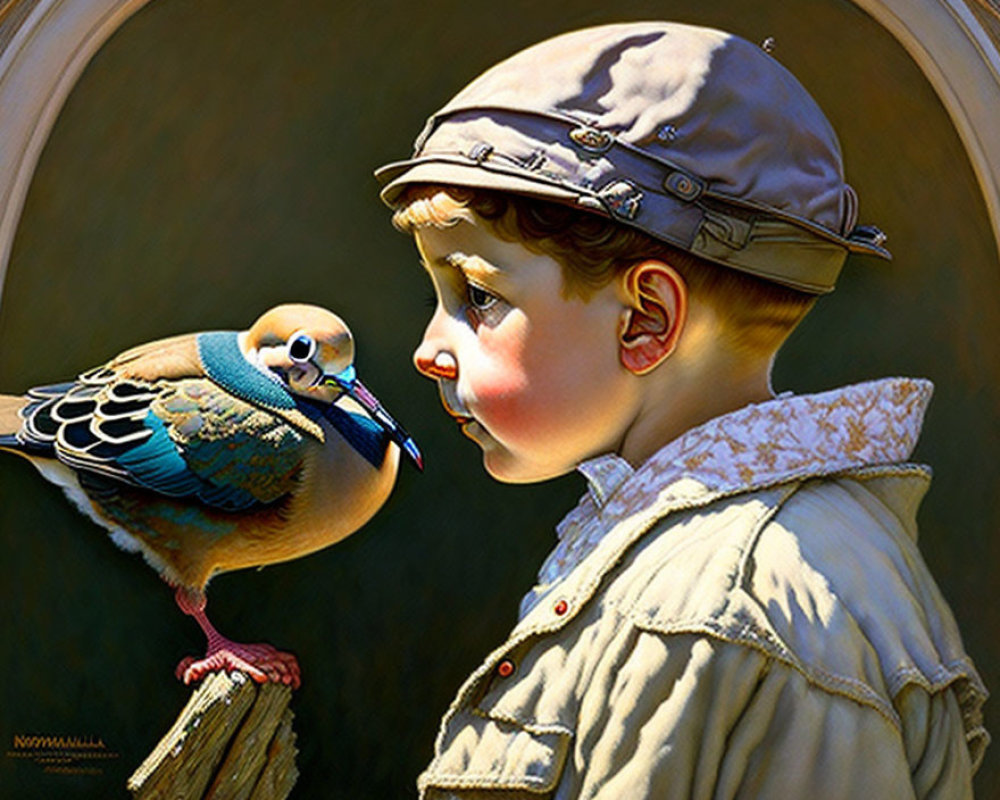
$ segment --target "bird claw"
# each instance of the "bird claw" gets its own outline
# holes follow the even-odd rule
[[[289,686],[297,690],[301,685],[300,670],[296,657],[290,653],[280,651],[268,644],[245,645],[229,642],[227,646],[211,651],[203,658],[199,659],[189,656],[182,659],[175,669],[175,675],[187,685],[199,681],[210,673],[220,671],[242,671],[258,683],[273,682]]]

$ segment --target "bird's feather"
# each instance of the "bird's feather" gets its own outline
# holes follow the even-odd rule
[[[176,380],[189,377],[199,377],[205,374],[198,353],[198,343],[199,334],[187,334],[162,339],[132,348],[118,355],[107,364],[105,368],[123,377],[149,382],[160,380]]]
[[[308,421],[318,413],[310,408],[304,415],[290,397],[283,415],[254,403],[252,390],[238,396],[206,375],[198,356],[197,337],[175,337],[128,351],[102,366],[83,373],[76,381],[31,389],[19,402],[20,429],[0,444],[28,455],[54,458],[78,471],[90,473],[171,497],[196,499],[215,509],[238,512],[274,502],[291,491],[304,455],[305,435],[285,418],[290,410]],[[258,376],[280,401],[283,388],[262,375]],[[246,363],[247,375],[254,378],[255,369]],[[235,334],[226,334],[229,341],[235,342]]]

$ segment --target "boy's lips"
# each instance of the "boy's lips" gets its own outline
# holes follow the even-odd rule
[[[446,411],[460,426],[465,424],[474,420],[474,418],[470,415],[461,413],[454,410],[446,403],[443,404]]]
[[[476,442],[482,444],[481,438],[488,435],[488,433],[479,421],[473,416],[455,411],[448,404],[444,405],[446,411],[458,425],[461,432],[466,436]]]
[[[455,395],[452,387],[439,382],[439,391],[441,402],[445,410],[460,426],[465,424],[474,420],[473,416],[467,413],[463,405]]]
[[[464,433],[468,434],[469,426],[478,422],[473,416],[455,411],[445,403],[445,410],[453,419]]]

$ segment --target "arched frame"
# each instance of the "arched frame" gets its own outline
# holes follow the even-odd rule
[[[901,150],[885,161],[899,165],[898,172],[863,169],[857,173],[869,182],[869,190],[860,193],[864,198],[880,197],[880,200],[870,201],[880,211],[873,219],[889,231],[897,259],[890,267],[899,271],[887,275],[880,264],[876,270],[859,270],[829,301],[834,305],[821,306],[811,317],[809,347],[789,352],[786,374],[800,368],[806,359],[822,366],[810,366],[809,378],[797,378],[788,387],[826,385],[823,381],[835,380],[822,370],[837,369],[836,356],[843,352],[844,358],[857,358],[860,354],[866,358],[862,365],[838,369],[853,379],[858,375],[884,374],[883,368],[915,370],[913,373],[933,377],[940,388],[932,411],[936,415],[929,423],[926,459],[937,468],[934,493],[921,513],[929,524],[921,530],[925,554],[942,556],[936,563],[931,560],[936,575],[951,577],[953,586],[962,581],[971,588],[964,595],[955,591],[945,593],[965,600],[955,604],[956,611],[969,615],[961,621],[971,652],[982,670],[998,663],[997,650],[992,645],[997,618],[988,606],[981,606],[981,597],[989,596],[984,584],[996,571],[987,567],[996,514],[977,496],[981,492],[988,497],[993,486],[982,492],[984,479],[995,476],[995,470],[982,469],[974,478],[965,481],[965,475],[976,472],[977,465],[993,464],[993,454],[988,450],[988,421],[982,422],[982,414],[993,414],[996,405],[985,407],[997,395],[979,391],[980,383],[971,386],[947,378],[951,375],[939,362],[950,359],[966,365],[976,381],[994,386],[1000,385],[982,356],[997,338],[995,335],[984,335],[996,330],[995,326],[976,327],[982,307],[995,302],[995,263],[991,248],[995,250],[1000,235],[998,176],[1000,176],[1000,141],[996,135],[997,109],[1000,108],[1000,80],[998,80],[997,42],[1000,41],[1000,14],[995,10],[995,0],[856,0],[853,7],[843,0],[814,5],[836,6],[836,14],[822,16],[823,26],[815,23],[815,17],[803,13],[803,26],[812,25],[815,29],[804,44],[792,40],[794,26],[778,30],[769,27],[774,23],[766,20],[759,26],[739,29],[754,31],[754,35],[776,33],[780,52],[798,44],[798,56],[816,59],[821,75],[826,69],[831,77],[842,71],[850,75],[843,81],[829,80],[837,86],[836,99],[828,113],[840,114],[834,125],[842,133],[849,165],[866,163],[870,166],[887,152],[887,148],[898,142]],[[205,322],[214,324],[243,322],[234,309],[237,304],[243,310],[280,296],[281,287],[267,275],[268,263],[295,264],[290,247],[287,261],[279,247],[268,248],[266,257],[240,261],[242,251],[234,247],[232,275],[217,280],[202,294],[195,279],[206,265],[226,263],[230,251],[205,248],[205,238],[192,240],[196,243],[178,255],[171,237],[191,221],[183,217],[187,208],[195,208],[199,214],[211,206],[201,207],[190,194],[178,197],[168,211],[159,214],[162,190],[170,187],[169,181],[157,181],[151,169],[156,158],[141,162],[144,165],[136,170],[133,162],[111,149],[105,150],[112,137],[134,138],[149,150],[148,140],[138,135],[137,127],[143,125],[152,108],[165,95],[164,89],[178,84],[169,82],[148,87],[140,80],[132,80],[152,101],[146,105],[136,103],[138,92],[121,101],[121,107],[111,103],[95,110],[86,91],[89,77],[130,67],[129,59],[115,59],[113,70],[103,60],[119,46],[153,29],[162,31],[160,13],[177,11],[174,22],[183,17],[189,25],[189,15],[201,2],[151,5],[106,46],[103,45],[135,13],[149,0],[0,0],[0,285],[8,292],[2,297],[7,325],[17,317],[18,327],[3,327],[5,342],[1,354],[8,360],[4,364],[9,375],[4,375],[4,389],[55,378],[83,365],[98,363],[96,359],[108,354],[104,348],[124,347],[140,340],[134,329],[136,317],[161,314],[161,317],[144,323],[143,334],[150,338],[192,328]],[[257,606],[265,604],[265,600],[287,602],[282,594],[297,576],[308,576],[297,596],[311,600],[321,595],[325,607],[335,609],[345,605],[342,603],[355,576],[369,574],[377,555],[399,546],[391,552],[415,555],[431,540],[433,528],[436,555],[433,571],[428,570],[425,582],[414,588],[407,572],[407,558],[393,559],[401,564],[379,572],[408,580],[392,580],[392,585],[407,586],[407,627],[420,631],[420,646],[394,642],[391,649],[378,644],[376,635],[383,628],[373,627],[371,637],[355,636],[351,657],[341,661],[329,656],[327,663],[348,671],[339,673],[338,685],[357,686],[349,680],[353,663],[367,676],[377,673],[377,665],[386,661],[386,653],[401,663],[416,665],[420,699],[427,705],[417,714],[403,702],[397,710],[379,708],[380,727],[369,721],[359,722],[368,708],[338,706],[337,687],[323,687],[323,692],[302,709],[304,740],[324,743],[323,768],[310,770],[321,777],[335,761],[337,730],[366,730],[365,737],[392,729],[398,736],[401,729],[412,743],[413,761],[418,761],[432,733],[420,726],[437,724],[437,712],[448,702],[463,673],[451,665],[433,670],[435,677],[431,679],[425,665],[432,662],[415,654],[429,657],[433,651],[435,663],[439,652],[434,619],[419,616],[421,609],[434,609],[434,598],[446,598],[453,603],[452,564],[470,560],[465,558],[458,523],[442,526],[435,513],[440,509],[441,499],[455,494],[451,477],[472,478],[468,460],[453,458],[448,450],[449,463],[440,458],[435,460],[432,487],[422,489],[419,497],[414,486],[409,496],[405,482],[393,497],[409,504],[395,510],[395,516],[384,516],[385,530],[372,531],[367,547],[361,537],[348,543],[354,550],[336,552],[336,556],[254,576],[262,592],[254,597]],[[255,207],[237,222],[239,225],[273,221],[274,227],[284,230],[301,211],[308,224],[323,226],[323,253],[331,250],[335,255],[329,260],[350,265],[359,254],[372,256],[372,263],[387,255],[387,264],[410,244],[401,240],[395,250],[387,243],[383,249],[361,249],[355,239],[344,235],[344,228],[365,219],[352,205],[364,204],[354,196],[363,190],[379,215],[385,214],[374,197],[374,186],[364,186],[365,173],[374,165],[369,158],[357,158],[357,151],[351,149],[351,136],[358,131],[340,133],[346,109],[369,109],[358,101],[362,99],[362,92],[350,94],[351,87],[340,78],[355,66],[352,60],[367,40],[356,48],[346,47],[337,30],[319,27],[315,39],[333,40],[329,52],[347,51],[337,68],[329,72],[336,77],[325,86],[325,93],[304,95],[317,102],[307,107],[322,110],[319,118],[312,117],[291,136],[270,131],[240,156],[251,170],[262,160],[296,151],[297,163],[311,164],[321,150],[336,154],[328,159],[323,170],[311,170],[295,185],[296,202]],[[67,205],[57,203],[43,209],[42,202],[53,185],[72,186],[73,201],[81,204],[81,216],[86,220],[76,227],[94,232],[94,239],[112,240],[117,220],[101,205],[109,194],[123,198],[122,204],[134,203],[135,192],[119,190],[119,184],[109,181],[107,195],[100,195],[97,185],[105,176],[101,169],[135,175],[143,188],[152,187],[140,204],[150,219],[146,227],[139,226],[144,247],[151,229],[165,232],[147,252],[137,248],[125,250],[127,257],[102,261],[72,248],[87,243],[69,232],[77,217],[66,219]],[[34,570],[34,565],[45,563],[46,553],[58,553],[65,560],[66,551],[55,547],[52,536],[25,538],[26,532],[59,527],[61,517],[40,515],[38,506],[49,494],[39,489],[38,493],[23,492],[35,475],[22,475],[17,469],[23,464],[4,465],[9,470],[0,476],[0,488],[8,499],[0,505],[14,508],[4,531],[11,543],[7,561],[10,573],[19,577],[13,584],[16,591],[37,585],[55,585],[63,573],[47,568],[52,583],[43,583]],[[265,95],[260,107],[274,108],[281,91],[271,88],[261,93],[259,80],[267,70],[280,65],[280,54],[271,50],[272,37],[277,37],[276,24],[283,12],[272,9],[260,27],[265,32],[250,40],[252,48],[234,34],[233,23],[248,14],[246,7],[236,7],[204,36],[206,53],[229,45],[266,65],[248,80],[245,73],[231,71],[237,76],[222,82],[212,96],[215,106],[222,105],[222,110],[209,109],[200,117],[192,109],[199,109],[182,101],[171,109],[184,124],[207,125],[227,114],[235,118],[244,107],[239,102],[228,106],[227,93],[245,87],[238,85],[241,80],[256,93]],[[404,138],[417,131],[418,114],[428,111],[423,107],[431,102],[429,91],[413,92],[410,78],[393,93],[390,84],[395,74],[393,71],[415,63],[425,54],[419,47],[406,51],[405,57],[394,62],[380,50],[364,62],[368,69],[384,57],[392,65],[371,78],[371,86],[385,86],[388,94],[379,100],[384,108],[374,107],[374,122],[363,127],[363,137],[381,131],[393,142],[393,155],[406,146]],[[117,613],[122,597],[135,598],[136,619],[151,619],[158,602],[169,603],[169,597],[144,574],[132,578],[131,563],[125,563],[120,571],[112,568],[103,573],[100,592],[95,590],[89,602],[81,602],[82,594],[65,592],[65,604],[93,608],[93,615]],[[375,300],[365,306],[342,300],[335,292],[343,292],[347,282],[324,284],[321,296],[342,303],[364,323],[366,308],[368,317],[376,320],[360,338],[365,343],[366,354],[379,352],[382,357],[383,375],[395,378],[404,391],[410,388],[402,374],[398,378],[393,370],[413,372],[407,368],[408,352],[404,352],[413,338],[388,325],[381,343],[376,336],[383,318],[371,310],[385,311]],[[539,549],[535,559],[524,555],[527,552],[531,532],[522,538],[524,550],[512,551],[512,545],[498,538],[474,542],[483,562],[497,563],[490,571],[462,563],[463,578],[470,585],[491,587],[510,604],[510,597],[517,591],[518,582],[510,577],[515,556],[528,568],[537,564],[544,550]],[[535,511],[503,515],[507,495],[489,494],[489,503],[477,497],[479,484],[462,484],[463,504],[456,505],[462,512],[451,512],[453,520],[481,519],[475,515],[482,508],[489,508],[492,535],[514,527]],[[847,25],[864,28],[868,35],[885,31],[889,34],[878,39],[891,46],[892,59],[873,58],[861,60],[864,66],[851,64],[845,69],[835,60],[842,45],[861,47],[840,31],[825,24],[839,19]],[[143,691],[155,691],[165,714],[177,711],[170,706],[170,693],[156,683],[163,676],[153,668],[166,658],[173,659],[179,635],[188,623],[181,619],[174,628],[158,629],[159,637],[143,637],[171,642],[155,653],[146,652],[140,681],[133,684]],[[475,625],[479,637],[461,645],[477,656],[496,643],[491,636],[505,623],[500,615],[491,615],[489,624],[476,615],[485,607],[474,602],[468,603],[467,616],[453,622],[440,634],[451,642],[462,625]],[[912,137],[907,129],[910,120],[892,128],[896,138],[886,138],[882,127],[887,119],[873,121],[872,113],[884,109],[893,122],[900,119],[899,108],[912,114],[926,109],[939,126],[935,131],[947,130],[947,144],[938,153],[927,152],[926,163],[923,148],[934,146],[939,140],[916,129]],[[42,652],[52,661],[49,651],[59,651],[59,646],[67,643],[63,650],[86,645],[86,635],[67,635],[61,630],[58,641],[41,633],[33,635],[22,662],[29,665],[10,681],[12,692],[31,697],[23,673],[33,669],[32,655]],[[897,101],[907,95],[885,94],[874,71],[884,63],[913,62],[920,69],[913,68],[910,83],[887,81],[886,86],[912,88],[918,82],[920,91],[918,104]],[[122,111],[118,127],[98,126],[87,141],[87,149],[60,148],[60,131],[79,131],[87,128],[68,123],[82,118],[81,107],[102,120]],[[38,334],[53,342],[68,336],[67,346],[92,338],[93,346],[80,345],[58,370],[49,371],[50,359],[29,346],[36,332],[30,326],[45,322]],[[289,627],[280,641],[298,645],[312,644],[303,631],[317,629],[316,638],[324,637],[324,655],[338,650],[355,628],[345,627],[345,636],[330,638],[330,631],[318,624],[314,617]],[[194,170],[216,160],[221,164],[219,174],[225,178],[225,168],[231,166],[230,152],[214,146],[217,142],[229,143],[225,138],[213,139],[210,135],[196,143],[201,148],[193,161]],[[114,735],[120,744],[136,726],[149,725],[150,709],[144,706],[140,719],[116,722],[100,729],[109,735],[110,746]],[[65,171],[67,158],[77,158],[78,151],[99,164],[75,184]],[[122,282],[123,294],[107,302],[102,292],[115,287],[114,279],[128,278],[131,265],[141,263],[150,270],[146,280]],[[975,297],[976,304],[952,304],[944,322],[928,317],[927,311],[940,298]],[[179,53],[183,60],[183,44],[154,51],[147,61],[158,64],[166,74]],[[948,248],[957,236],[953,228],[960,215],[973,220],[963,229],[977,249]],[[884,314],[887,285],[900,292],[894,295],[894,318],[889,325],[872,324],[872,318]],[[160,302],[155,290],[144,290],[145,286],[167,286],[166,279],[155,283],[161,273],[170,275],[176,290],[170,297],[175,304]],[[116,618],[112,642],[127,641],[131,647],[135,623]],[[405,292],[418,291],[417,280],[396,282],[394,270],[380,271],[381,287],[405,286]],[[371,770],[371,763],[358,757],[359,750],[340,750],[345,757],[363,765],[352,778],[367,786],[368,775],[361,774]],[[103,695],[97,691],[90,692],[99,698],[81,712],[59,718],[86,721],[95,717]],[[369,610],[398,605],[394,595],[391,603],[381,593],[367,598],[367,605],[359,600],[357,607]],[[254,299],[229,303],[231,291],[238,283],[254,285]],[[166,150],[184,149],[183,128],[166,128]],[[37,603],[25,600],[20,607],[25,625],[37,623],[41,614]],[[962,193],[933,192],[933,187],[956,173],[948,170],[958,170],[956,183],[961,184]],[[384,781],[410,780],[422,765],[408,762]],[[215,61],[193,61],[201,69],[188,71],[178,81],[187,80],[190,87],[191,75],[210,77]],[[228,184],[220,206],[239,206],[239,184]],[[73,245],[38,253],[38,241],[49,238],[71,242]],[[888,353],[884,359],[866,356],[859,340],[872,338],[878,345],[871,349]],[[852,302],[866,310],[851,317],[850,331],[838,322],[845,308],[853,310]],[[403,108],[412,118],[404,127],[399,121],[407,92],[420,97],[411,108]],[[81,551],[95,554],[95,562],[104,566],[98,555],[116,556],[113,548],[83,548],[88,542],[81,543]],[[283,186],[289,171],[276,170],[264,191]],[[952,204],[947,222],[936,226],[935,205]],[[75,685],[86,686],[96,673],[88,667],[74,675]],[[405,14],[385,40],[392,43],[409,24]],[[926,341],[919,337],[930,330],[929,344],[918,356],[900,360],[901,354],[917,351]],[[337,203],[318,203],[310,194],[313,186],[316,193],[337,196]],[[313,273],[320,278],[340,274],[335,267],[313,267]],[[275,239],[291,243],[296,237],[303,238],[304,225],[292,226],[293,234]],[[338,583],[328,577],[333,574],[350,580],[343,580],[346,590],[326,591],[327,585]],[[962,498],[971,498],[968,505],[973,508],[965,518],[959,513],[963,508],[952,513],[951,506],[961,505]],[[555,490],[546,486],[539,489],[546,497],[546,508],[563,508],[548,495]],[[83,583],[94,573],[74,567],[72,580]],[[913,214],[909,205],[917,191],[928,188],[920,201],[918,213]],[[984,788],[996,773],[993,766],[976,776]],[[338,720],[336,726],[314,721],[309,728],[307,714]],[[94,272],[102,277],[100,292],[83,267],[96,267]],[[474,73],[456,68],[448,75],[448,83]],[[102,316],[112,318],[100,333],[90,326]],[[331,716],[330,708],[346,708],[354,719]],[[554,18],[538,28],[554,32],[563,22]],[[34,294],[18,289],[29,273],[35,280],[31,284]],[[422,408],[415,398],[405,417],[412,430],[411,415]],[[478,19],[466,20],[465,35],[474,36]],[[894,203],[896,218],[882,211],[888,196]],[[348,174],[342,172],[345,160],[357,160],[357,167]],[[391,295],[385,299],[385,308],[405,305]],[[240,576],[237,592],[249,591],[245,589],[251,576]],[[89,201],[104,214],[84,215]],[[825,357],[811,358],[817,340],[825,347],[819,351]],[[74,530],[62,537],[61,544],[75,543]],[[115,701],[126,706],[129,702],[118,694],[120,686],[107,691],[115,691]],[[94,663],[100,662],[100,675],[104,675],[104,661],[111,659],[105,652]],[[509,580],[510,589],[497,589],[494,580]],[[295,24],[311,19],[310,11],[301,11]],[[443,4],[455,9],[464,6],[488,5],[450,2]],[[230,137],[240,136],[241,130],[235,123],[228,129]],[[713,23],[725,27],[725,14],[713,16]],[[12,262],[10,280],[3,286],[8,259]],[[150,585],[149,599],[136,591],[140,586]],[[162,120],[154,118],[149,127],[161,132]],[[61,688],[56,704],[68,697],[72,692]],[[998,685],[996,674],[984,676],[988,685]],[[220,58],[218,74],[225,73],[230,65]],[[37,776],[23,771],[22,779],[37,783]],[[322,213],[309,214],[309,203],[322,207]],[[384,760],[401,760],[385,747]],[[651,0],[647,6],[659,10],[663,0]],[[438,86],[433,97],[444,98],[446,89]],[[572,502],[570,484],[565,485],[566,503]],[[947,264],[931,275],[929,264]],[[390,152],[388,147],[371,147],[379,155]],[[269,636],[278,629],[270,624],[262,626]],[[191,301],[179,314],[177,300]],[[912,235],[919,226],[926,228],[926,236]],[[327,258],[310,253],[313,265]],[[977,462],[968,457],[971,449],[977,445]],[[762,4],[745,4],[758,15]],[[323,583],[324,593],[317,594],[313,584]],[[447,527],[446,539],[450,543],[446,548],[440,528]],[[402,508],[417,510],[411,517],[402,514]],[[428,32],[427,40],[441,32],[436,27]],[[396,796],[400,792],[384,790],[380,796]],[[942,355],[936,363],[934,346],[939,346]],[[258,248],[265,236],[251,237]],[[393,357],[379,347],[393,346]],[[388,231],[383,238],[395,243],[395,237]],[[367,19],[375,30],[375,12]],[[351,29],[341,37],[359,37]],[[145,752],[132,754],[136,764]],[[224,592],[227,584],[217,584],[216,591]],[[429,386],[428,409],[434,402]],[[39,718],[32,706],[31,723]],[[92,70],[84,70],[96,54]],[[74,313],[66,313],[67,307],[75,303]],[[5,719],[16,716],[9,707]],[[916,276],[904,283],[899,276]],[[941,99],[940,105],[935,100],[931,87]],[[133,73],[148,78],[149,71]],[[532,4],[521,2],[522,12]],[[966,362],[956,356],[967,352]],[[861,81],[871,81],[871,86],[860,86]],[[968,483],[970,487],[964,494],[959,491]],[[525,500],[518,501],[526,507],[534,508]],[[428,475],[420,476],[426,488]],[[389,228],[381,215],[377,221]],[[848,57],[860,55],[857,51],[848,52]],[[24,369],[26,363],[33,367],[30,373]],[[547,527],[538,540],[549,535]],[[971,252],[972,257],[963,261],[963,255]],[[943,331],[952,337],[946,343]],[[6,520],[0,520],[0,529],[4,529]],[[295,104],[281,107],[296,110]],[[18,569],[30,564],[33,570]],[[414,682],[409,674],[402,680]],[[300,299],[302,294],[295,294],[290,299]],[[12,632],[23,628],[8,626]],[[909,225],[901,225],[903,215]],[[180,24],[172,30],[185,30]],[[900,42],[906,53],[894,44]],[[515,45],[504,40],[504,47]],[[109,335],[120,333],[120,340]],[[447,549],[449,556],[438,556]],[[121,83],[115,83],[113,89],[121,88]],[[419,380],[415,375],[410,376],[412,382]],[[970,521],[974,522],[974,530],[970,531]],[[956,535],[948,535],[948,531],[956,530]],[[857,88],[861,97],[852,94]],[[107,158],[98,161],[97,154]],[[107,219],[108,229],[101,225]],[[489,600],[495,606],[500,600]],[[136,259],[149,257],[149,262]],[[375,360],[369,355],[367,364]],[[460,656],[451,660],[460,663]]]
[[[149,0],[8,0],[0,9],[0,165],[0,298],[13,240],[36,165],[57,117],[82,72],[103,43]]]
[[[14,237],[35,167],[62,106],[87,64],[106,40],[149,0],[8,0],[0,6],[0,297]],[[997,134],[997,110],[1000,106],[1000,9],[995,0],[855,0],[856,4],[886,28],[906,49],[939,95],[969,155],[986,204],[997,245],[1000,251],[1000,138]]]

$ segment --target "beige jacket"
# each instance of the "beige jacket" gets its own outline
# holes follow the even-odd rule
[[[910,454],[931,389],[927,382],[893,379],[806,397],[780,399],[717,419],[669,445],[642,468],[582,500],[575,529],[597,521],[606,529],[568,559],[564,540],[548,564],[564,562],[532,596],[528,611],[505,642],[468,678],[443,720],[433,760],[418,782],[422,798],[850,798],[971,797],[971,778],[988,740],[980,715],[986,691],[963,649],[955,622],[916,549],[915,512],[930,482],[927,469],[898,463]]]

